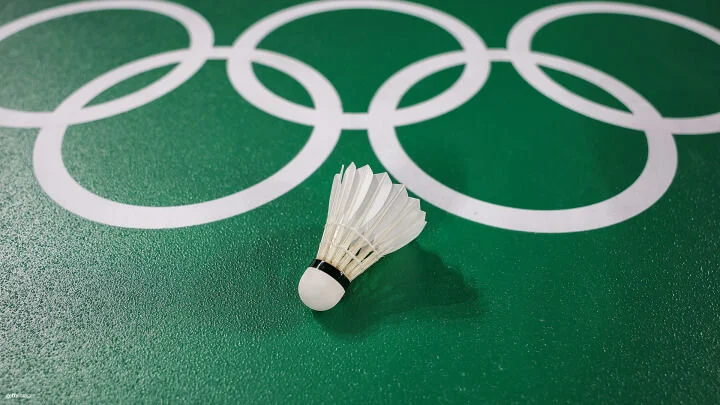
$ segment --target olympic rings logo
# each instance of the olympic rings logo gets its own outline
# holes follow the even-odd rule
[[[606,73],[572,60],[531,50],[532,37],[544,26],[560,18],[593,13],[623,14],[657,20],[685,28],[720,44],[720,30],[679,14],[645,6],[620,3],[590,2],[560,4],[535,11],[518,21],[508,34],[507,49],[488,49],[476,32],[455,17],[427,6],[401,1],[371,0],[330,0],[305,3],[276,12],[253,24],[229,47],[214,46],[214,33],[208,22],[196,12],[181,5],[161,1],[115,0],[81,2],[48,9],[19,19],[0,27],[0,41],[38,23],[70,15],[101,10],[143,10],[164,15],[182,23],[190,37],[189,47],[142,58],[109,71],[76,90],[52,112],[29,112],[0,108],[0,127],[40,128],[33,152],[33,167],[40,186],[57,204],[86,219],[109,225],[134,228],[172,228],[208,223],[246,212],[282,196],[310,176],[329,157],[343,129],[366,129],[374,152],[388,171],[423,199],[444,210],[472,221],[509,230],[548,233],[585,231],[614,225],[641,213],[658,201],[673,181],[678,161],[673,135],[720,133],[720,113],[688,118],[665,118],[635,90]],[[480,91],[487,79],[493,62],[511,63],[521,76],[540,93],[569,109],[601,122],[645,132],[649,152],[643,172],[627,189],[606,200],[582,207],[553,210],[530,210],[492,204],[465,195],[433,179],[412,161],[398,141],[395,127],[423,122],[458,108]],[[314,127],[311,136],[302,149],[287,165],[263,181],[228,196],[196,204],[164,207],[138,206],[108,200],[85,189],[70,176],[62,160],[61,147],[68,126],[111,117],[142,106],[165,95],[193,76],[209,60],[226,60],[229,78],[236,91],[254,106],[278,118]],[[303,17],[334,10],[373,9],[405,14],[426,20],[448,31],[463,49],[427,57],[400,70],[385,81],[376,92],[366,113],[346,113],[335,87],[313,67],[282,54],[256,48],[266,36],[283,25]],[[252,62],[269,66],[295,79],[310,95],[315,108],[306,107],[280,97],[265,87],[253,73]],[[412,86],[435,72],[464,64],[463,74],[451,87],[428,100],[399,109],[399,101]],[[628,112],[595,103],[565,89],[540,70],[540,66],[574,75],[606,91],[627,106]],[[100,93],[138,74],[172,64],[178,64],[168,74],[143,89],[108,102],[87,106]]]

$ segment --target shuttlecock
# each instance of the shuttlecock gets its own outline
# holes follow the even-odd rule
[[[357,170],[353,162],[347,169],[334,176],[331,192],[327,219],[317,256],[301,277],[298,288],[299,295],[304,304],[313,310],[322,311],[332,308],[339,302],[351,282],[384,256],[401,248],[417,237],[425,226],[425,213],[420,208],[419,199],[409,197],[404,185],[392,183],[387,173],[374,174],[367,164]]]

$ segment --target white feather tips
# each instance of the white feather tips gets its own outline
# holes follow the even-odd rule
[[[408,196],[405,186],[392,183],[387,173],[374,174],[368,165],[357,169],[354,162],[334,177],[328,209],[328,216],[318,254],[318,258],[331,264],[337,268],[351,281],[386,254],[396,251],[416,238],[425,226],[425,213],[421,210],[419,200]]]

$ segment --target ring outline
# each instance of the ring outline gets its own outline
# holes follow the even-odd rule
[[[214,34],[212,28],[206,20],[195,11],[179,4],[152,0],[145,1],[131,0],[112,0],[100,2],[88,1],[68,4],[43,10],[20,18],[0,27],[0,41],[35,25],[59,18],[89,12],[111,10],[136,10],[149,11],[169,17],[180,23],[188,32],[190,43],[188,49],[195,56],[182,61],[168,73],[151,84],[141,89],[113,100],[83,108],[82,114],[75,114],[71,117],[63,116],[54,112],[44,112],[22,111],[0,107],[0,125],[19,128],[37,128],[50,123],[66,122],[70,124],[85,123],[117,115],[142,106],[160,97],[179,86],[195,74],[203,65],[206,59],[203,55],[211,50],[214,40]]]
[[[660,125],[650,125],[645,131],[648,143],[648,158],[641,174],[630,186],[618,194],[606,200],[581,207],[552,210],[537,210],[516,208],[490,203],[467,196],[435,180],[414,163],[401,146],[394,126],[381,122],[368,130],[372,148],[380,161],[392,175],[423,199],[444,210],[471,221],[495,227],[518,231],[544,233],[566,233],[598,229],[625,221],[645,211],[661,198],[672,183],[677,167],[677,151],[672,133]],[[520,54],[498,49],[490,49],[489,54],[490,60],[510,62],[518,58],[533,58],[536,63],[582,78],[608,92],[644,119],[657,122],[663,119],[650,103],[628,86],[606,74],[589,66],[560,57],[540,53]],[[391,114],[405,93],[418,79],[413,70],[416,66],[428,62],[426,58],[396,73],[379,89],[370,105],[370,114]],[[457,65],[451,53],[445,54],[448,60],[445,69]],[[609,83],[612,88],[603,87]]]
[[[522,53],[531,52],[531,43],[536,33],[547,24],[563,18],[579,15],[601,13],[627,15],[641,17],[667,23],[693,32],[720,45],[720,30],[707,24],[683,15],[647,6],[623,3],[603,2],[580,2],[555,5],[537,10],[520,19],[511,29],[508,35],[507,44],[508,51]],[[641,130],[655,123],[642,121],[630,113],[600,104],[571,92],[553,80],[537,66],[519,61],[514,61],[513,66],[526,81],[543,94],[567,108],[605,123],[630,129]],[[720,131],[720,112],[701,116],[680,118],[662,118],[662,124],[676,135],[712,134]]]

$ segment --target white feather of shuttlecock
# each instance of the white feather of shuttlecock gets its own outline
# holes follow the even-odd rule
[[[345,170],[334,176],[331,192],[327,220],[318,252],[317,258],[328,262],[339,270],[351,281],[357,277],[384,256],[401,248],[416,238],[425,226],[425,213],[420,208],[420,200],[408,196],[405,186],[400,184],[393,184],[387,173],[374,174],[368,165],[356,169],[354,162]]]

